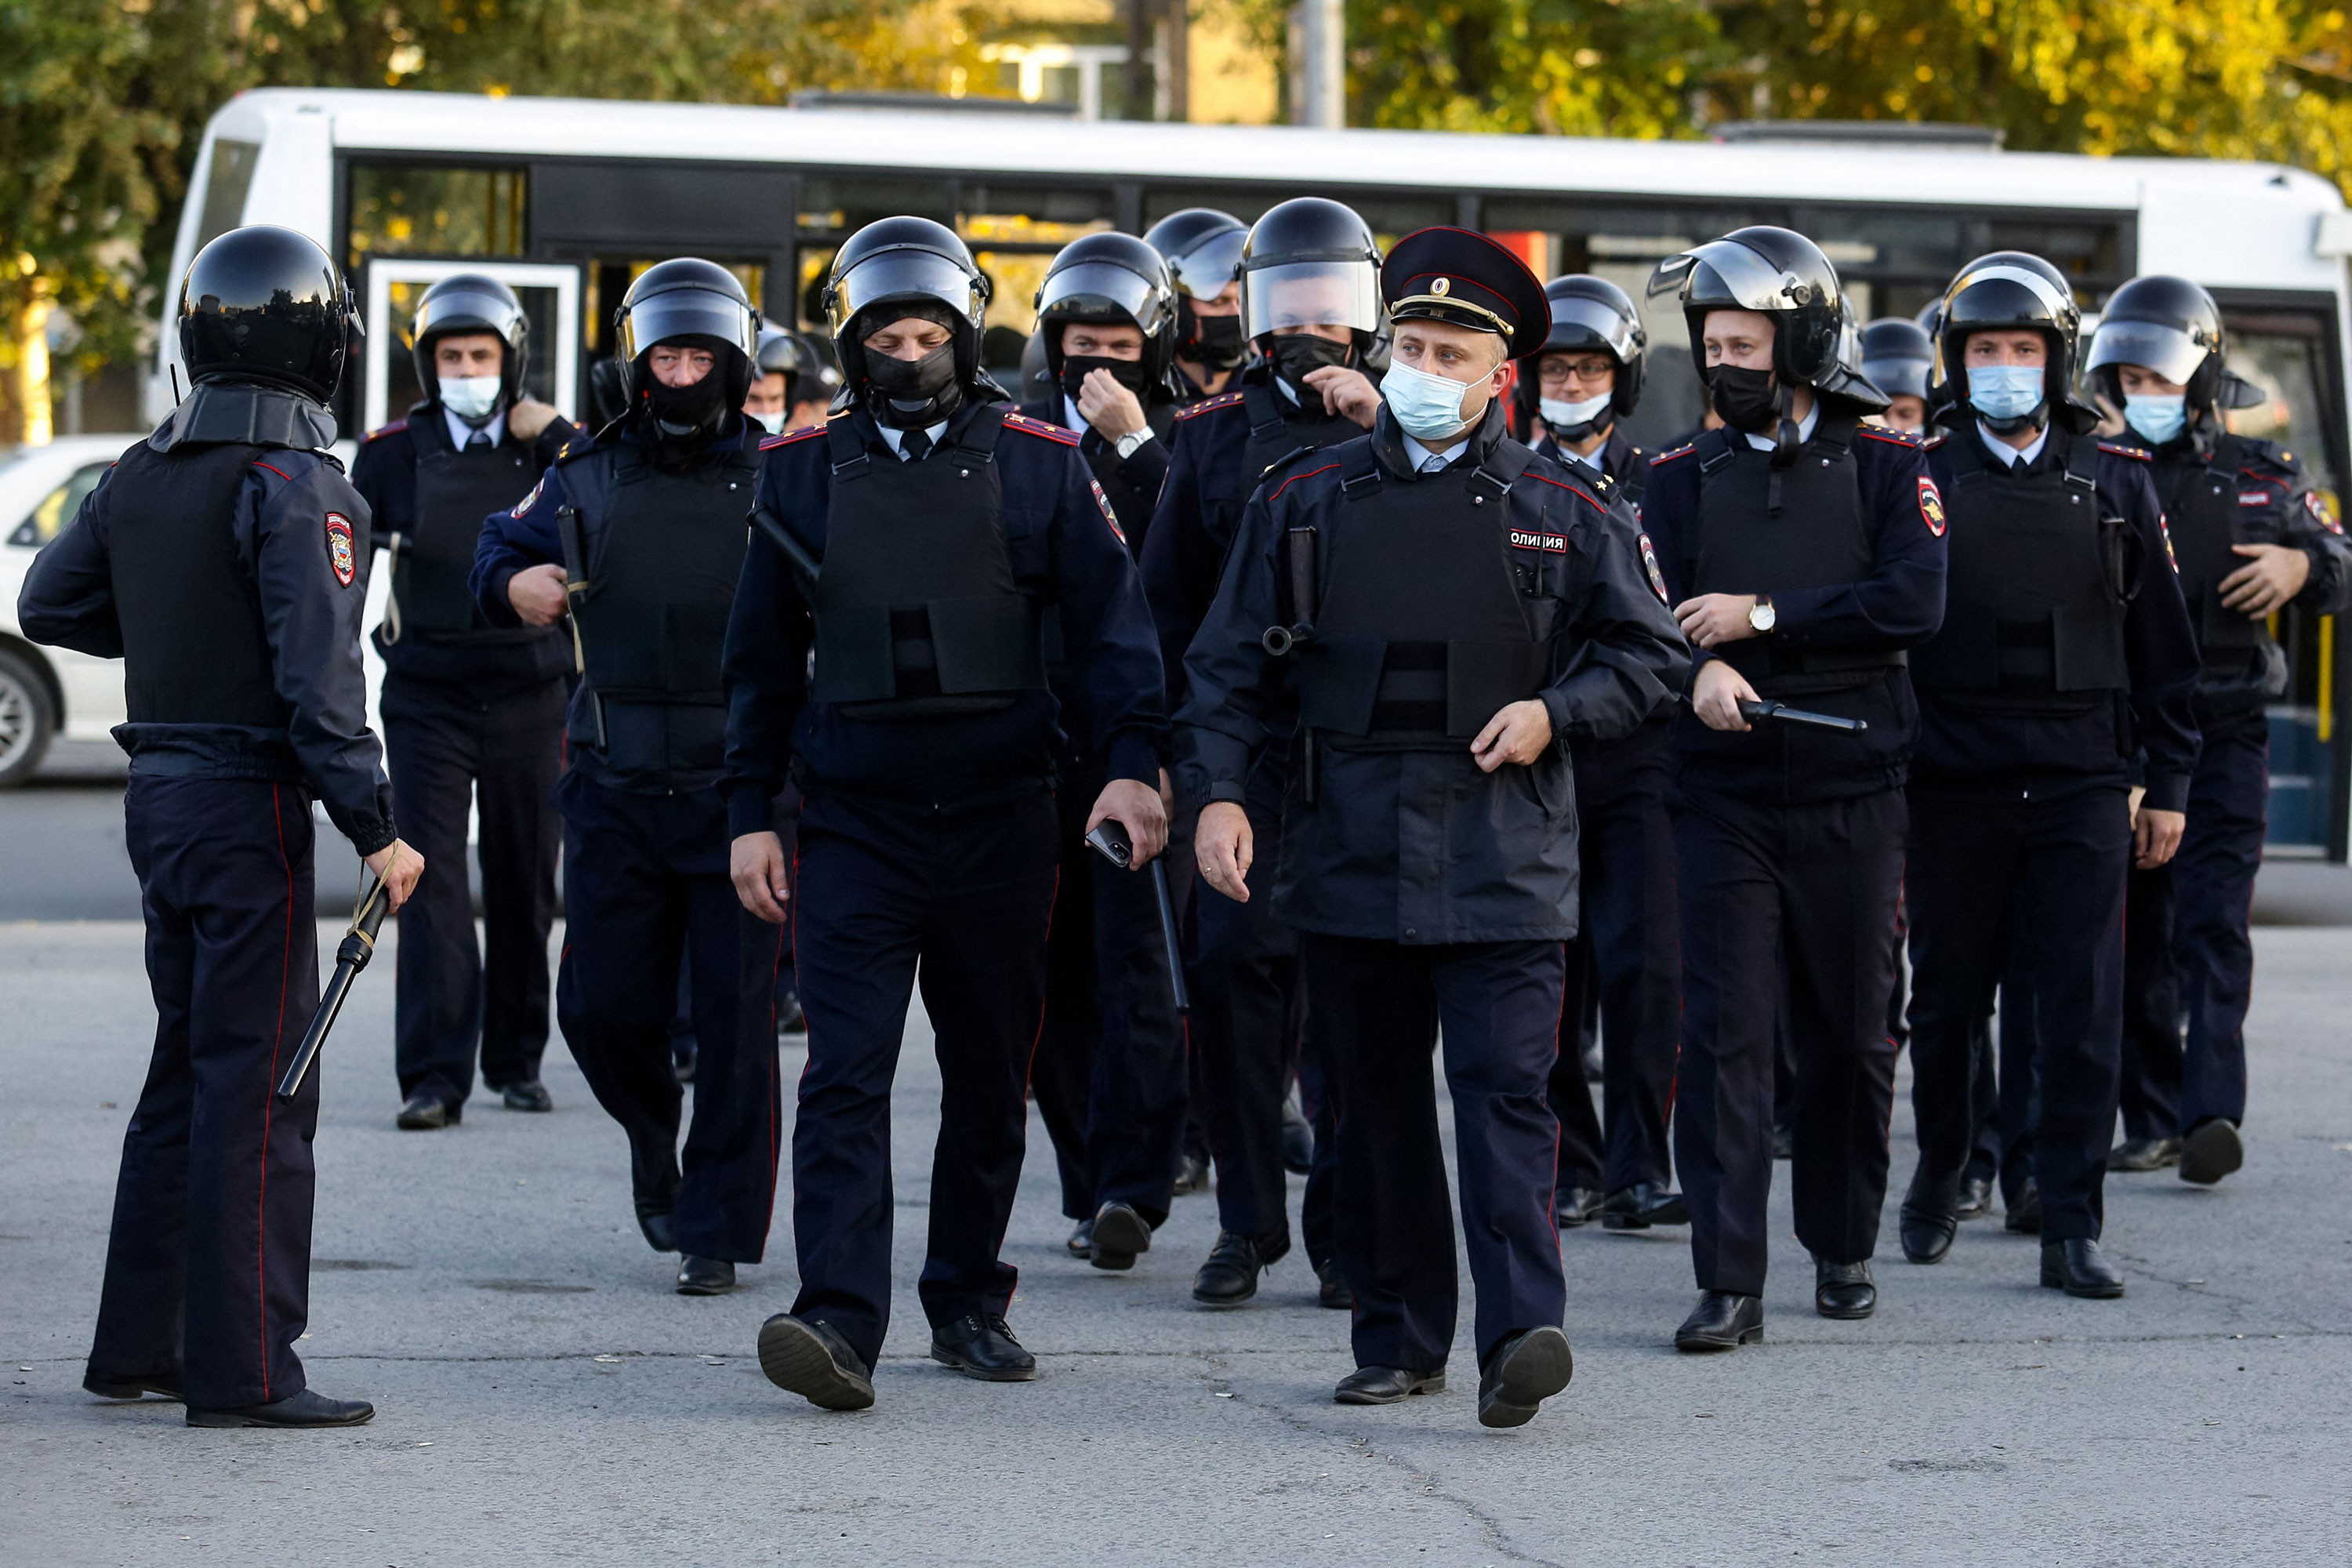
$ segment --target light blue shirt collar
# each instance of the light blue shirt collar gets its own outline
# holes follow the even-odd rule
[[[2051,426],[2046,423],[2042,426],[2032,442],[2023,448],[2014,447],[1994,432],[1980,420],[1978,426],[1984,447],[2007,468],[2012,468],[2021,463],[2031,463],[2038,458],[2046,445]]]
[[[444,406],[444,417],[453,446],[459,450],[464,450],[476,434],[476,430]],[[502,441],[505,429],[506,409],[502,406],[479,431],[494,447]]]

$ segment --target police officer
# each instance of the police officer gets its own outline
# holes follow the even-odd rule
[[[1949,513],[1952,542],[1947,609],[1939,634],[1915,652],[1921,736],[1910,789],[1913,825],[1907,880],[1914,989],[1909,1016],[1920,1160],[1901,1212],[1902,1247],[1913,1262],[1936,1263],[1948,1251],[1972,1132],[1970,1034],[2006,976],[2028,995],[2039,1110],[2031,1131],[2042,1239],[2041,1282],[2088,1299],[2121,1296],[2124,1279],[2100,1254],[2104,1166],[2117,1102],[2125,873],[2168,861],[2179,842],[2199,744],[2189,700],[2199,660],[2144,452],[2095,441],[2096,413],[2073,399],[2079,315],[2064,276],[2040,257],[1999,251],[1968,264],[1946,291],[1937,373],[1953,388],[1930,458],[1931,488]],[[2126,795],[2134,751],[2145,749],[2145,793],[2135,814]]]
[[[1030,1076],[1041,1115],[1055,1150],[1066,1216],[1079,1223],[1070,1248],[1108,1270],[1130,1268],[1169,1211],[1187,1106],[1187,1058],[1153,890],[1147,878],[1117,871],[1084,844],[1089,812],[1106,780],[1101,760],[1075,725],[1055,766],[1061,838],[1060,880],[1048,946],[1045,1010]],[[1166,438],[1176,409],[1169,375],[1176,318],[1174,289],[1159,252],[1133,236],[1102,232],[1076,240],[1053,259],[1034,301],[1053,395],[1022,405],[1024,416],[1082,432],[1078,450],[1116,517],[1130,555],[1142,546],[1168,467]],[[1049,679],[1065,707],[1084,711],[1056,617],[1046,635]]]
[[[836,252],[825,293],[850,401],[820,429],[782,437],[767,450],[741,590],[728,631],[729,783],[736,886],[747,910],[781,921],[789,896],[810,1041],[792,1149],[799,1297],[761,1329],[761,1363],[772,1381],[827,1409],[868,1406],[890,1299],[889,1094],[918,964],[944,1083],[920,1292],[937,1361],[982,1381],[1028,1381],[1037,1369],[1004,1320],[1017,1272],[999,1258],[1023,1160],[1027,1068],[1039,1026],[1057,854],[1053,763],[1062,744],[1039,621],[1052,604],[1105,779],[1084,826],[1119,825],[1140,867],[1165,844],[1166,816],[1158,789],[1167,735],[1156,647],[1132,563],[1069,431],[1009,411],[978,363],[988,284],[954,233],[927,219],[894,216],[863,227]],[[789,894],[767,805],[788,775],[803,790],[797,889]]]
[[[126,841],[142,887],[157,1031],[151,1068],[124,1142],[99,1319],[83,1384],[103,1399],[183,1399],[191,1426],[332,1426],[367,1422],[373,1406],[311,1391],[293,1345],[306,1331],[320,1074],[288,1105],[272,1093],[318,1003],[310,800],[317,798],[400,908],[417,883],[424,861],[395,836],[390,789],[370,730],[358,640],[366,591],[368,509],[327,450],[337,434],[331,401],[359,327],[350,294],[324,250],[289,229],[255,226],[218,237],[193,260],[178,304],[179,345],[194,389],[152,437],[124,453],[29,571],[18,602],[19,623],[33,640],[124,661],[128,722],[114,732],[131,758],[125,807]]]
[[[572,702],[565,734],[572,760],[555,792],[564,821],[566,941],[558,977],[558,1020],[593,1091],[630,1141],[634,1205],[645,1237],[657,1252],[679,1251],[678,1293],[710,1296],[734,1288],[737,1264],[761,1261],[772,1215],[782,1115],[772,1000],[781,950],[775,929],[743,917],[728,878],[726,806],[718,787],[725,738],[720,644],[743,554],[761,428],[740,415],[759,320],[740,285],[724,267],[681,258],[654,265],[631,283],[615,317],[629,405],[624,418],[563,454],[528,498],[484,527],[472,585],[492,625],[551,626],[571,611],[583,652],[584,676]],[[693,1119],[679,1163],[680,1092],[667,1043],[681,961],[688,965],[697,1051]]]
[[[562,766],[562,725],[573,649],[557,626],[493,627],[475,605],[467,582],[485,515],[512,508],[577,432],[550,406],[521,395],[528,358],[528,318],[509,288],[484,274],[459,274],[434,283],[417,302],[410,349],[423,399],[403,418],[374,432],[360,447],[351,480],[373,512],[373,544],[390,553],[394,579],[374,641],[387,666],[380,700],[395,811],[423,854],[450,870],[401,910],[394,1029],[402,1129],[428,1130],[457,1123],[473,1084],[478,1045],[483,1080],[513,1110],[551,1110],[539,1068],[548,1033],[548,938],[553,917],[560,825],[549,797]],[[465,864],[470,816],[478,808],[486,953],[477,941]]]
[[[1900,317],[1877,320],[1864,327],[1859,335],[1859,369],[1888,398],[1887,408],[1874,419],[1887,427],[1925,437],[1928,423],[1928,389],[1934,350],[1928,332],[1918,323]]]
[[[1762,1338],[1775,1046],[1783,999],[1794,1062],[1792,1154],[1797,1237],[1814,1258],[1816,1310],[1829,1318],[1867,1318],[1877,1303],[1870,1268],[1886,1178],[1895,1049],[1884,1033],[1905,826],[1902,786],[1915,721],[1903,651],[1934,631],[1942,605],[1943,526],[1925,490],[1919,442],[1862,423],[1883,401],[1838,361],[1839,280],[1818,246],[1786,228],[1746,227],[1661,264],[1651,289],[1678,292],[1696,365],[1724,426],[1655,459],[1642,511],[1681,624],[1698,651],[1686,710],[1673,720],[1674,787],[1685,1005],[1675,1129],[1701,1299],[1675,1336],[1683,1352],[1726,1351]],[[1849,730],[1804,727],[1755,712],[1759,700],[1860,723]]]
[[[1378,245],[1360,215],[1335,201],[1306,196],[1275,205],[1249,230],[1239,264],[1244,326],[1259,357],[1239,374],[1239,389],[1191,405],[1178,416],[1169,472],[1141,563],[1170,680],[1171,703],[1184,700],[1186,652],[1204,621],[1251,493],[1274,465],[1358,437],[1371,426],[1381,396],[1363,369],[1380,330]],[[1205,1124],[1216,1158],[1220,1234],[1194,1282],[1194,1300],[1214,1309],[1239,1306],[1255,1297],[1260,1275],[1291,1247],[1283,1156],[1283,1112],[1293,1060],[1317,1087],[1318,1170],[1310,1175],[1301,1215],[1305,1243],[1322,1305],[1345,1309],[1350,1301],[1331,1249],[1329,1197],[1336,1110],[1310,1047],[1301,1053],[1297,983],[1297,936],[1270,912],[1270,902],[1204,898],[1193,889],[1189,1034],[1199,1060]],[[1267,716],[1268,740],[1253,759],[1245,804],[1263,851],[1251,878],[1261,893],[1279,872],[1278,822],[1291,761],[1286,713]]]
[[[841,383],[840,374],[807,334],[764,326],[761,331],[752,376],[746,394],[743,413],[772,436],[821,424]]]
[[[1249,341],[1242,331],[1239,279],[1242,253],[1250,230],[1236,216],[1215,209],[1195,207],[1174,212],[1148,229],[1143,239],[1166,259],[1177,299],[1172,358],[1179,402],[1191,404],[1223,393],[1248,355]]]
[[[1355,1370],[1335,1390],[1339,1403],[1381,1405],[1443,1389],[1455,1318],[1454,1239],[1429,1062],[1440,1026],[1457,1124],[1463,1226],[1475,1287],[1480,1423],[1517,1426],[1570,1379],[1562,1267],[1550,1209],[1557,1127],[1545,1098],[1560,1013],[1564,941],[1576,931],[1577,816],[1565,740],[1628,734],[1680,683],[1686,652],[1645,572],[1636,533],[1579,475],[1508,437],[1501,399],[1508,362],[1541,348],[1549,320],[1541,285],[1517,258],[1482,234],[1434,227],[1399,240],[1379,278],[1396,336],[1371,434],[1279,465],[1252,497],[1215,602],[1188,656],[1190,696],[1181,716],[1187,791],[1203,802],[1194,845],[1211,895],[1247,905],[1269,891],[1248,883],[1257,837],[1246,808],[1255,758],[1281,735],[1303,750],[1280,808],[1285,854],[1270,891],[1275,914],[1299,931],[1310,1024],[1338,1086],[1336,1255],[1353,1296]],[[1269,717],[1295,704],[1302,730],[1276,732]]]
[[[2269,777],[2267,704],[2284,692],[2287,662],[2264,621],[2289,605],[2323,616],[2352,608],[2352,547],[2293,454],[2273,443],[2229,432],[2221,410],[2259,401],[2259,392],[2225,372],[2226,342],[2219,311],[2204,289],[2181,278],[2152,276],[2129,281],[2109,300],[2086,356],[2091,382],[2151,452],[2153,478],[2200,647],[2202,669],[2191,703],[2202,742],[2189,794],[2180,850],[2169,866],[2133,872],[2137,908],[2126,925],[2126,955],[2141,994],[2127,997],[2122,1100],[2128,1141],[2110,1155],[2110,1169],[2147,1170],[2178,1161],[2183,1180],[2210,1184],[2240,1166],[2246,1089],[2243,1025],[2252,990],[2251,902],[2264,833]],[[2175,1008],[2188,1016],[2185,1063]]]
[[[1608,1229],[1633,1229],[1687,1222],[1687,1206],[1671,1189],[1667,1126],[1679,1033],[1680,984],[1672,829],[1664,807],[1670,700],[1628,737],[1570,745],[1580,824],[1582,920],[1568,952],[1562,1041],[1579,1041],[1588,1019],[1603,1023],[1602,1092],[1607,1131],[1594,1117],[1580,1050],[1563,1049],[1550,1077],[1549,1099],[1562,1131],[1555,1214],[1563,1227],[1584,1224],[1598,1215]],[[1518,379],[1517,395],[1539,453],[1604,475],[1620,500],[1637,509],[1651,455],[1625,440],[1618,422],[1639,406],[1648,338],[1633,301],[1613,284],[1591,275],[1570,275],[1547,284],[1550,328],[1530,374]]]

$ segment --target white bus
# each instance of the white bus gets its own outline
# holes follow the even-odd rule
[[[1350,202],[1385,239],[1430,224],[1453,223],[1503,237],[1545,276],[1580,270],[1613,277],[1638,299],[1654,259],[1746,223],[1780,223],[1819,240],[1841,269],[1857,320],[1917,311],[1970,257],[1999,247],[2032,250],[2070,272],[2086,311],[2135,273],[2176,272],[2210,287],[2225,309],[2234,368],[2270,395],[2235,423],[2287,443],[2330,491],[2352,471],[2346,393],[2352,216],[2330,182],[2283,165],[2013,153],[1890,126],[1886,141],[1645,142],[1073,121],[977,109],[754,108],[342,90],[266,89],[236,98],[207,126],[176,241],[174,278],[202,244],[238,223],[277,223],[310,234],[346,264],[367,312],[367,352],[340,409],[350,435],[403,415],[416,392],[402,344],[410,304],[426,283],[459,268],[504,277],[524,299],[533,323],[532,390],[570,414],[583,405],[586,364],[609,351],[611,311],[634,272],[670,255],[699,255],[733,266],[771,321],[822,326],[815,296],[835,246],[862,223],[894,213],[927,215],[957,227],[995,283],[989,363],[1012,365],[1032,321],[1030,298],[1052,252],[1079,234],[1111,227],[1134,232],[1186,205],[1218,205],[1246,220],[1289,195],[1319,193]],[[2273,713],[2273,848],[2345,858],[2352,750],[2339,737],[2348,701],[2332,626],[2291,611],[2279,629],[2292,654],[2294,684]],[[1678,314],[1652,314],[1653,382],[1629,435],[1654,445],[1695,425],[1701,402]],[[167,316],[147,412],[168,407],[177,344]]]

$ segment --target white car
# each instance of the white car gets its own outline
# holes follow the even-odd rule
[[[39,548],[71,521],[82,501],[115,458],[141,438],[137,434],[61,437],[47,445],[16,448],[0,458],[0,787],[31,777],[55,737],[101,742],[125,719],[123,665],[120,662],[26,641],[16,618],[16,605],[25,577]]]

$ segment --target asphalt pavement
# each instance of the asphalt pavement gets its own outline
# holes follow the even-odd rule
[[[1311,1273],[1295,1254],[1244,1310],[1197,1310],[1186,1288],[1215,1230],[1212,1200],[1187,1197],[1132,1273],[1106,1274],[1067,1258],[1047,1144],[1037,1123],[1006,1255],[1023,1272],[1012,1321],[1044,1368],[1034,1385],[981,1385],[933,1365],[915,1296],[940,1086],[919,1005],[905,1043],[895,1116],[898,1308],[870,1413],[828,1415],[768,1385],[753,1355],[757,1325],[794,1294],[787,1178],[767,1259],[730,1298],[680,1299],[631,1220],[624,1146],[558,1042],[547,1062],[555,1113],[520,1116],[478,1100],[457,1130],[395,1131],[389,956],[362,978],[326,1056],[310,1332],[300,1345],[315,1386],[378,1402],[373,1426],[329,1434],[190,1431],[172,1405],[100,1405],[79,1391],[110,1213],[114,1163],[152,1027],[132,922],[0,924],[0,1342],[9,1380],[0,1415],[8,1563],[116,1565],[224,1561],[335,1564],[703,1563],[2079,1563],[2343,1562],[2352,1526],[2345,1456],[2352,1431],[2352,1079],[2342,1006],[2352,931],[2327,927],[2261,931],[2249,1167],[2213,1191],[2159,1173],[2110,1182],[2107,1245],[2131,1280],[2122,1301],[2080,1302],[2036,1287],[2035,1246],[1978,1221],[1939,1268],[1904,1265],[1886,1221],[1874,1321],[1817,1318],[1779,1179],[1766,1343],[1723,1358],[1677,1357],[1666,1342],[1692,1299],[1686,1231],[1565,1236],[1576,1380],[1527,1428],[1498,1434],[1475,1426],[1473,1351],[1457,1342],[1450,1392],[1385,1410],[1335,1407],[1329,1388],[1349,1368],[1345,1316],[1313,1305]],[[1912,1162],[1907,1100],[1895,1113],[1896,1193]]]

